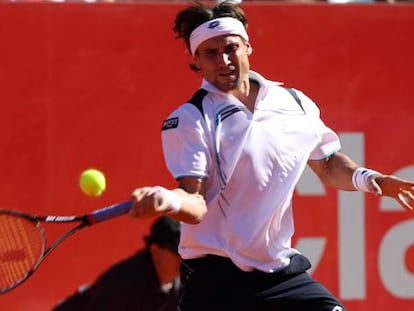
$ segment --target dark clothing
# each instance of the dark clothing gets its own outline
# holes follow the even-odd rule
[[[162,292],[152,261],[150,253],[147,249],[138,252],[132,256],[112,266],[106,271],[86,290],[77,292],[55,307],[52,311],[149,311],[175,311],[178,301],[178,282],[169,293]]]
[[[209,310],[220,311],[304,311],[345,311],[345,307],[325,288],[313,279],[305,272],[310,268],[310,264],[306,257],[294,254],[291,258],[291,264],[281,271],[271,273],[267,273],[255,270],[251,272],[244,272],[232,263],[229,259],[217,256],[208,256],[203,258],[183,261],[182,270],[183,293],[178,310],[185,311],[205,311]],[[191,282],[190,288],[185,286]]]

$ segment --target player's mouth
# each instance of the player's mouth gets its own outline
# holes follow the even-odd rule
[[[235,70],[234,70],[227,72],[223,72],[218,74],[220,78],[228,79],[233,81],[236,80],[237,75]]]

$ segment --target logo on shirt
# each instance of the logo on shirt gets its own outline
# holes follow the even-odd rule
[[[175,117],[168,119],[163,122],[162,127],[162,131],[174,128],[177,128],[179,123],[179,119],[178,117]]]

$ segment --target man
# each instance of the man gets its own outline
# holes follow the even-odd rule
[[[161,216],[152,225],[150,234],[145,239],[146,245],[145,249],[139,251],[134,255],[115,264],[99,276],[97,280],[92,284],[81,288],[75,293],[55,307],[53,311],[104,311],[138,311],[171,311],[176,310],[180,289],[179,274],[180,258],[177,252],[180,233],[180,223],[167,216]]]
[[[221,2],[211,8],[201,3],[195,3],[181,10],[176,17],[174,30],[184,41],[193,58],[192,68],[203,76],[202,86],[189,101],[176,109],[163,124],[162,135],[164,157],[168,168],[178,183],[177,189],[169,190],[159,186],[137,188],[132,194],[131,217],[145,217],[164,212],[183,222],[179,252],[183,259],[182,276],[184,287],[178,310],[187,311],[217,310],[248,311],[275,310],[340,311],[346,308],[330,292],[306,272],[310,265],[309,261],[290,245],[293,232],[292,198],[295,187],[306,165],[310,166],[325,185],[346,191],[363,191],[394,198],[402,207],[412,211],[414,203],[414,183],[358,166],[347,156],[339,151],[341,146],[338,136],[322,122],[317,106],[303,92],[284,88],[281,84],[270,81],[250,70],[249,59],[252,49],[247,32],[247,19],[241,8],[234,2]]]

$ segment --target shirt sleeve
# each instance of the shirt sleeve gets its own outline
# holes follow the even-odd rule
[[[340,150],[341,148],[340,140],[337,134],[322,121],[320,117],[320,111],[317,105],[308,97],[303,93],[301,91],[295,90],[297,93],[302,103],[304,109],[309,119],[316,134],[319,138],[319,143],[315,147],[311,153],[309,159],[312,160],[319,160],[327,157]]]
[[[162,131],[162,140],[163,154],[167,167],[175,179],[182,177],[191,176],[200,178],[204,178],[208,176],[211,159],[208,149],[209,144],[206,126],[206,123],[201,113],[196,107],[188,103],[181,106],[176,110],[163,122]]]

